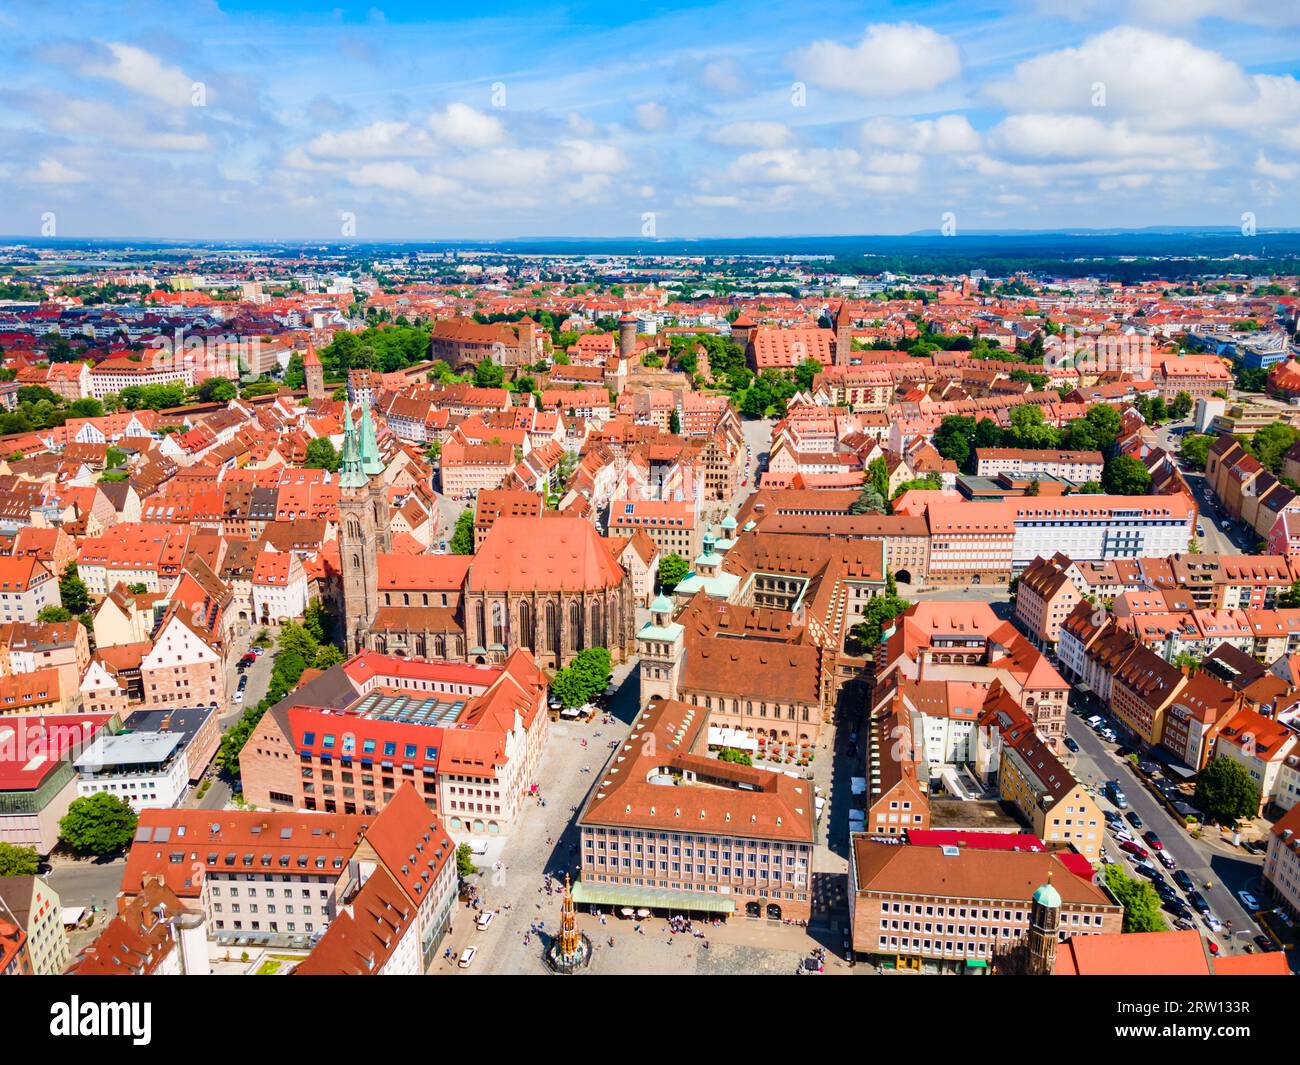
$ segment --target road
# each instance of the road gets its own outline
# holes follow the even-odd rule
[[[1258,934],[1260,930],[1234,894],[1245,887],[1260,898],[1258,882],[1262,860],[1224,854],[1194,840],[1174,819],[1147,789],[1128,762],[1115,756],[1114,748],[1087,726],[1083,718],[1070,714],[1067,719],[1067,734],[1081,747],[1072,769],[1077,779],[1095,787],[1098,804],[1104,809],[1118,809],[1101,794],[1101,785],[1108,779],[1118,779],[1131,809],[1136,811],[1145,824],[1143,831],[1154,830],[1180,868],[1186,870],[1209,903],[1212,911],[1222,921],[1230,921],[1234,933]],[[1128,858],[1108,833],[1106,848],[1112,858]],[[1077,692],[1071,692],[1071,707],[1084,705],[1084,699]],[[1197,916],[1198,928],[1208,936],[1210,931]],[[1087,704],[1091,713],[1096,711],[1094,702]],[[1222,943],[1228,944],[1226,933],[1219,937]]]
[[[1193,430],[1190,420],[1167,422],[1156,430],[1157,443],[1170,454],[1195,495],[1201,516],[1201,525],[1205,534],[1199,538],[1201,553],[1220,554],[1254,553],[1259,538],[1242,524],[1231,520],[1208,491],[1203,472],[1187,468],[1179,457],[1179,444],[1182,435]],[[1230,528],[1223,529],[1225,521]]]
[[[46,879],[59,895],[62,905],[66,907],[112,906],[117,895],[126,863],[124,856],[111,861],[55,859],[53,867]]]

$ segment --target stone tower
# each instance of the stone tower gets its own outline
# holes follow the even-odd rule
[[[387,500],[387,489],[382,479],[385,467],[379,452],[375,428],[369,401],[363,398],[359,443],[362,472],[368,477],[377,549],[381,553],[391,552],[391,517]]]
[[[323,366],[314,348],[314,344],[309,341],[307,349],[303,359],[303,365],[308,401],[322,400],[325,396],[324,373]]]
[[[378,609],[378,543],[370,478],[363,469],[361,446],[349,403],[345,411],[345,426],[340,469],[339,538],[346,652],[353,655],[364,646],[364,637]]]
[[[638,319],[628,313],[619,318],[619,354],[626,359],[635,353],[637,345]]]
[[[1049,871],[1048,882],[1038,888],[1032,897],[1029,928],[1026,937],[1027,964],[1028,972],[1033,975],[1051,975],[1054,969],[1060,920],[1061,900],[1060,893],[1051,885],[1052,876]]]
[[[848,310],[847,301],[842,301],[834,319],[834,364],[838,366],[847,366],[851,363],[852,341],[852,320]]]
[[[678,698],[681,669],[684,656],[684,627],[673,620],[673,604],[670,598],[661,594],[650,604],[651,620],[637,633],[637,647],[640,658],[640,692],[642,709],[653,699],[657,697],[672,699]]]

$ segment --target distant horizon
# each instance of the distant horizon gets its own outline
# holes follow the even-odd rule
[[[1066,226],[1035,229],[974,229],[945,236],[939,229],[909,231],[905,233],[751,233],[746,235],[705,234],[695,236],[644,237],[634,235],[587,236],[573,233],[462,236],[432,236],[325,238],[311,236],[256,237],[109,235],[44,237],[0,232],[0,245],[61,246],[130,244],[244,246],[267,245],[349,247],[375,245],[437,246],[437,245],[583,244],[644,244],[648,246],[771,242],[909,241],[909,240],[961,243],[975,239],[1033,239],[1045,237],[1089,238],[1243,236],[1243,239],[1300,235],[1300,225],[1261,228],[1245,238],[1239,227],[1218,225]]]

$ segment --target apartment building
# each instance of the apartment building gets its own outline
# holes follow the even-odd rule
[[[413,787],[402,786],[382,812],[368,816],[306,812],[146,810],[141,815],[123,875],[120,899],[131,900],[159,880],[206,922],[207,935],[218,944],[236,944],[250,938],[284,947],[316,946],[340,914],[358,923],[395,900],[391,891],[365,893],[365,886],[372,876],[387,878],[413,913],[403,916],[402,929],[415,925],[419,972],[428,967],[449,925],[456,900],[455,845]],[[403,971],[411,971],[410,958],[403,953]],[[347,936],[355,944],[360,928]]]
[[[994,478],[1005,474],[1017,480],[1032,479],[1036,477],[1053,478],[1077,484],[1092,482],[1100,483],[1105,459],[1099,451],[1065,451],[1006,448],[975,448],[977,477]]]
[[[69,958],[68,938],[64,928],[60,897],[46,881],[38,876],[0,876],[0,905],[7,909],[26,936],[32,974],[40,976],[61,975],[66,969]]]
[[[516,651],[499,667],[419,660],[365,652],[313,678],[266,712],[239,758],[245,796],[260,807],[371,815],[384,808],[403,783],[410,783],[456,838],[508,835],[535,780],[547,731],[546,680],[526,651]]]
[[[39,612],[46,607],[62,605],[58,581],[44,563],[31,556],[0,556],[0,624],[15,622],[36,623]]]
[[[851,836],[849,889],[851,937],[854,954],[893,969],[921,972],[961,972],[987,968],[1018,945],[1029,929],[1031,902],[1041,886],[1049,883],[1059,896],[1059,937],[1120,932],[1124,910],[1093,878],[1088,864],[1078,870],[1059,853],[898,844]]]

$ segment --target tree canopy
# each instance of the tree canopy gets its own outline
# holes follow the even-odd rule
[[[59,821],[60,839],[79,855],[107,856],[123,851],[132,839],[138,819],[137,815],[128,803],[116,795],[105,792],[99,792],[91,795],[78,797],[70,803],[67,814]]]
[[[1235,760],[1220,755],[1211,760],[1198,775],[1194,803],[1211,821],[1230,826],[1240,819],[1257,816],[1260,808],[1260,789],[1244,768]]]

